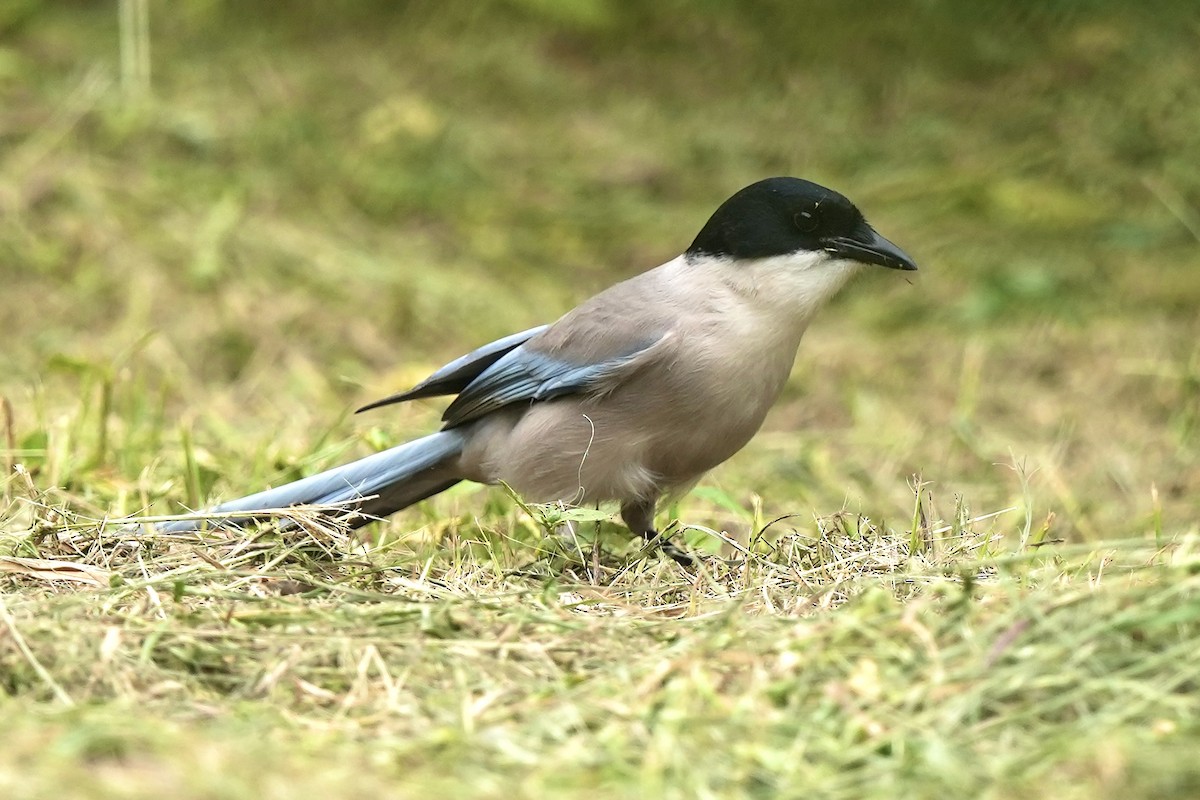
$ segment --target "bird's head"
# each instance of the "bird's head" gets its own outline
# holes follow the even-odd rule
[[[739,191],[723,203],[710,218],[685,254],[690,258],[703,257],[732,259],[738,261],[791,256],[821,256],[803,260],[815,268],[832,261],[848,261],[903,270],[917,270],[914,261],[897,246],[879,234],[865,219],[856,206],[840,193],[805,180],[788,177],[777,177],[759,181]]]

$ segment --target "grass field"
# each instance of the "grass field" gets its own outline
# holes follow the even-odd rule
[[[1200,145],[1200,13],[1188,2],[829,3],[640,3],[611,0],[289,4],[286,11],[219,0],[162,3],[17,1],[0,6],[0,679],[0,797],[794,797],[1192,798],[1200,795]],[[662,516],[702,558],[693,571],[643,552],[617,527],[582,513],[574,541],[546,534],[558,511],[524,507],[501,491],[463,485],[373,528],[368,542],[308,520],[298,531],[168,536],[123,524],[258,490],[432,430],[442,407],[429,401],[355,417],[353,407],[404,387],[480,342],[554,318],[597,289],[678,254],[721,199],[770,174],[798,174],[844,191],[922,266],[911,282],[879,270],[848,288],[809,330],[787,393],[753,443]]]

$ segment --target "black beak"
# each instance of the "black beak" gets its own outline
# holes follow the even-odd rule
[[[832,237],[822,239],[821,243],[826,251],[832,254],[863,263],[872,264],[894,269],[912,271],[918,268],[910,256],[893,243],[879,234],[869,225],[863,222],[851,237]]]

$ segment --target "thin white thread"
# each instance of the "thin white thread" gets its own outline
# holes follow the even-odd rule
[[[588,421],[591,428],[589,437],[589,441],[581,457],[577,474],[577,492],[575,498],[572,502],[572,505],[576,505],[582,500],[585,495],[585,490],[582,484],[582,471],[592,445],[594,441],[596,432],[594,423],[588,415],[582,414],[583,418]]]

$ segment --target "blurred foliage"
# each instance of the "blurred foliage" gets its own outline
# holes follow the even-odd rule
[[[231,0],[7,0],[0,4],[0,345],[0,527],[24,554],[83,559],[123,574],[102,599],[24,583],[0,598],[0,645],[0,687],[18,696],[10,760],[0,759],[0,793],[93,780],[151,797],[221,781],[252,797],[304,787],[391,796],[399,773],[421,786],[476,786],[496,797],[498,768],[541,797],[557,788],[593,796],[596,782],[710,794],[739,769],[751,794],[822,784],[862,798],[870,780],[884,793],[1025,796],[1055,786],[1067,797],[1195,796],[1193,678],[1185,653],[1195,645],[1193,538],[1200,520],[1200,14],[1196,2],[834,0],[447,0],[250,3]],[[433,367],[490,338],[552,319],[596,289],[677,255],[724,197],[767,174],[798,174],[842,190],[922,265],[912,284],[880,271],[844,293],[810,330],[785,396],[760,437],[669,514],[774,552],[781,563],[709,556],[707,584],[636,557],[611,578],[616,586],[559,592],[563,564],[537,561],[544,533],[504,495],[464,485],[384,525],[374,564],[351,542],[339,551],[340,577],[283,541],[159,542],[166,556],[70,523],[228,497],[399,441],[436,425],[437,403],[414,403],[351,423],[347,409],[421,379]],[[968,567],[945,552],[967,520],[990,555]],[[43,715],[55,676],[84,704],[75,717]],[[1056,542],[1120,539],[1128,558],[1114,579],[1111,549],[1056,551]],[[275,597],[276,569],[315,587],[329,597]],[[1108,621],[1152,620],[1151,633],[1113,635]],[[925,541],[930,562],[891,556]],[[692,529],[691,546],[714,549],[719,539]],[[864,593],[854,606],[836,608],[847,586]]]
[[[1047,309],[1029,293],[1090,311],[1194,307],[1197,227],[1200,86],[1193,51],[1198,16],[1190,4],[875,2],[663,3],[515,0],[467,4],[362,2],[250,4],[211,0],[151,6],[149,97],[119,72],[122,40],[111,4],[18,3],[5,12],[8,42],[0,53],[5,222],[0,231],[0,278],[21,285],[4,306],[9,327],[27,328],[43,297],[68,279],[91,302],[50,309],[95,334],[140,303],[146,324],[159,325],[235,291],[253,306],[277,291],[318,294],[336,316],[357,315],[381,335],[429,344],[446,340],[441,324],[453,315],[456,345],[547,317],[588,291],[678,253],[718,201],[748,181],[771,173],[799,173],[847,190],[886,229],[920,257],[933,303],[899,291],[886,305],[907,325],[916,317],[977,323]],[[290,330],[294,345],[336,359],[344,341],[319,330]],[[249,353],[220,334],[212,344],[232,378]],[[38,363],[10,353],[24,374]],[[852,296],[851,305],[878,306],[876,298]],[[1160,279],[1142,279],[1148,263]]]

